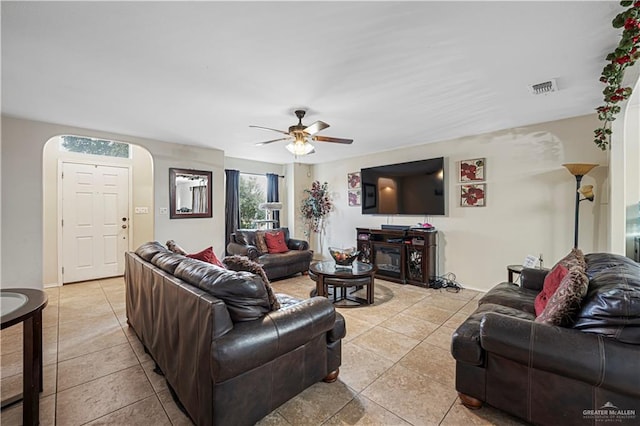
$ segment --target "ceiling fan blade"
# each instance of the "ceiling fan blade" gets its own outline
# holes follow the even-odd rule
[[[257,128],[267,130],[273,131],[284,134],[289,135],[289,132],[281,130],[270,128],[260,126],[250,125],[249,127],[253,128]]]
[[[313,135],[326,128],[330,127],[330,125],[329,124],[322,121],[317,121],[315,122],[304,129],[304,132],[310,135]]]
[[[323,136],[315,136],[311,139],[315,140],[313,141],[324,142],[340,143],[345,144],[350,144],[354,141],[351,139],[347,139],[331,137]]]
[[[254,144],[257,146],[261,146],[276,142],[290,139],[290,137],[286,137],[284,138],[280,138],[272,140],[261,142]]]

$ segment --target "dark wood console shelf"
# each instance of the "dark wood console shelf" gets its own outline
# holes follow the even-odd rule
[[[376,277],[387,280],[404,284],[411,284],[426,287],[436,277],[437,253],[437,232],[434,228],[429,230],[415,229],[404,230],[357,228],[357,247],[360,252],[359,261],[373,264],[377,267]]]

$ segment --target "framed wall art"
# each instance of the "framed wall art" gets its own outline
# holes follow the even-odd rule
[[[361,191],[362,190],[359,189],[355,190],[348,190],[348,205],[351,206],[360,206],[361,204]]]
[[[348,206],[361,206],[361,177],[360,172],[347,173],[348,201]]]
[[[353,190],[362,188],[361,187],[361,177],[360,172],[355,172],[351,173],[348,173],[347,178],[348,176],[348,190]]]
[[[482,207],[486,206],[486,184],[472,184],[468,185],[461,185],[460,202],[461,207]]]
[[[476,159],[464,160],[460,161],[459,174],[459,182],[477,182],[486,180],[485,175],[486,170],[485,167],[485,158],[480,158]]]

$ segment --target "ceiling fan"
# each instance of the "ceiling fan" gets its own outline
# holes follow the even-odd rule
[[[346,144],[351,144],[354,140],[348,139],[315,135],[319,132],[329,127],[329,124],[322,121],[317,121],[308,126],[302,125],[302,119],[305,115],[306,111],[302,110],[296,110],[295,114],[299,121],[298,124],[289,127],[288,131],[281,130],[259,126],[251,125],[249,127],[273,131],[286,135],[285,137],[280,138],[257,143],[256,146],[261,146],[276,142],[288,140],[291,141],[286,147],[293,155],[300,156],[310,154],[315,152],[315,148],[308,140],[308,138],[317,142],[328,142]]]

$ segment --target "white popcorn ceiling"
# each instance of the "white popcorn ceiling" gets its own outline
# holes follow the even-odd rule
[[[285,130],[297,122],[293,110],[308,109],[304,125],[321,119],[332,126],[318,134],[356,140],[351,146],[316,142],[316,153],[296,161],[316,163],[593,113],[602,100],[603,84],[598,81],[606,56],[618,43],[620,31],[611,27],[611,20],[621,9],[617,2],[474,2],[163,2],[2,2],[2,113],[13,116],[171,142],[223,149],[227,156],[287,164],[295,160],[285,149],[283,142],[255,148],[257,142],[279,137],[277,133],[247,127],[251,124]],[[559,91],[533,97],[527,86],[556,78]]]

